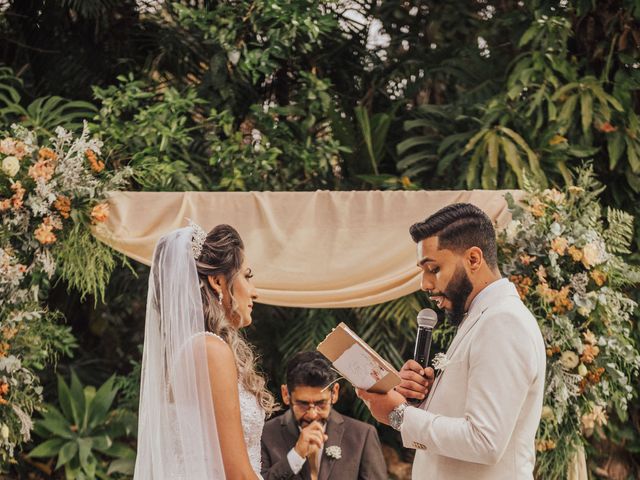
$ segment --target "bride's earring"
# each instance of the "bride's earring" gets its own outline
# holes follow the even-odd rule
[[[221,292],[219,292],[218,300],[218,304],[221,306],[222,306],[223,298],[223,293]]]

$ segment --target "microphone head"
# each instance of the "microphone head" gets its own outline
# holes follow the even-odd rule
[[[421,310],[418,314],[417,319],[418,327],[434,328],[438,321],[437,315],[435,311],[429,308]]]

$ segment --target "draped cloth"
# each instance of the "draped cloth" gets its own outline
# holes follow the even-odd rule
[[[125,255],[145,264],[150,264],[154,246],[163,234],[186,225],[189,219],[199,224],[207,231],[219,223],[227,223],[235,227],[243,238],[261,303],[284,306],[316,308],[356,307],[376,304],[401,297],[419,289],[419,270],[416,265],[416,248],[408,232],[410,225],[425,218],[448,204],[459,202],[472,203],[484,210],[500,229],[511,219],[504,196],[506,191],[397,191],[231,192],[117,192],[110,195],[110,214],[106,223],[96,230],[97,237]],[[512,191],[513,197],[520,198],[522,192]]]

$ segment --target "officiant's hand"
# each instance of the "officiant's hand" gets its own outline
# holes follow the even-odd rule
[[[369,409],[376,420],[389,426],[389,421],[388,417],[390,412],[397,406],[405,402],[407,400],[401,394],[393,390],[391,390],[385,394],[380,394],[368,392],[365,390],[357,388],[356,391],[357,396],[362,400]]]
[[[317,450],[321,448],[324,443],[328,438],[321,423],[317,421],[313,421],[308,425],[300,430],[300,434],[294,448],[299,455],[303,458],[306,458],[312,450]]]
[[[426,396],[434,380],[434,371],[431,367],[423,368],[420,364],[413,360],[408,360],[403,366],[400,371],[401,383],[394,388],[399,393],[408,399],[414,399],[423,400]]]

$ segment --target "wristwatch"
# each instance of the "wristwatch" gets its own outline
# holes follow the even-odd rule
[[[407,402],[405,402],[395,407],[389,414],[388,418],[390,426],[396,430],[400,431],[404,418],[405,409],[409,406]]]

